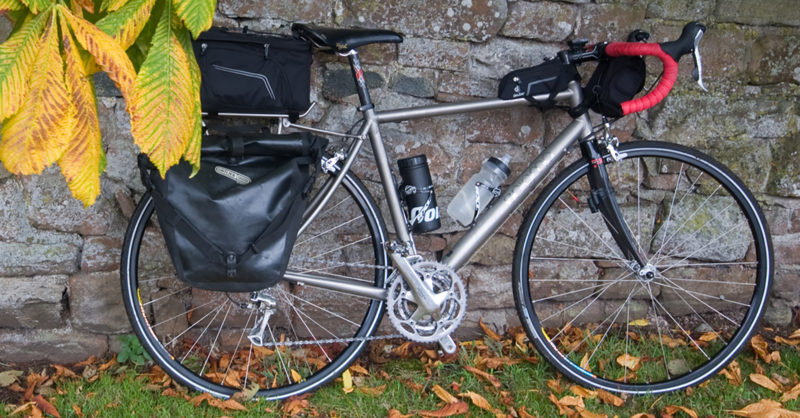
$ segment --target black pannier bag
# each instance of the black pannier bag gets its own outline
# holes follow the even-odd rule
[[[621,56],[601,60],[584,89],[584,103],[590,108],[596,112],[609,117],[624,117],[621,105],[622,103],[630,100],[643,89],[646,75],[646,66],[643,58],[636,56]]]
[[[200,35],[193,45],[195,54],[202,74],[201,93],[202,110],[207,113],[288,114],[296,117],[310,108],[310,67],[312,62],[311,45],[305,41],[282,35],[256,33],[246,29],[242,32],[219,28],[213,28]]]
[[[144,155],[140,155],[139,162],[143,182],[152,194],[159,223],[171,258],[178,275],[183,281],[202,289],[231,292],[249,292],[272,286],[283,276],[301,223],[311,185],[318,171],[321,154],[328,140],[305,133],[300,134],[249,136],[235,135],[203,137],[200,171],[190,179],[191,167],[186,161],[169,169],[164,179]]]
[[[570,81],[581,79],[574,65],[564,63],[559,59],[554,59],[532,67],[515,70],[507,74],[501,79],[498,90],[498,98],[505,100],[515,99],[524,97],[534,104],[541,106],[552,106],[556,94],[566,89]],[[549,94],[550,96],[546,101],[533,103],[533,95]]]

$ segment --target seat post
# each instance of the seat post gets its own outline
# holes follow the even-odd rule
[[[365,74],[363,70],[358,55],[358,53],[354,48],[345,54],[341,54],[348,57],[355,82],[358,95],[362,106],[359,110],[363,112],[370,109],[374,108],[369,94]]]

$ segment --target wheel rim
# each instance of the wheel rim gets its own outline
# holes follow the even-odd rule
[[[276,302],[268,321],[263,321],[265,313],[264,304],[253,303],[250,294],[214,292],[194,288],[176,278],[155,221],[148,222],[152,212],[152,204],[143,200],[132,221],[123,251],[123,293],[132,323],[144,346],[164,370],[182,384],[220,396],[228,396],[245,388],[259,387],[258,395],[270,399],[280,399],[314,389],[340,374],[355,358],[365,344],[363,340],[352,342],[341,341],[370,336],[379,323],[383,302],[352,296],[337,295],[330,291],[280,282],[266,293]],[[298,239],[288,268],[293,271],[321,274],[339,278],[345,277],[384,287],[388,269],[384,248],[385,234],[382,219],[361,184],[348,176],[318,218],[326,222],[314,222]],[[253,345],[248,336],[263,323],[265,346]]]
[[[638,272],[614,255],[620,252],[604,228],[600,213],[593,214],[585,203],[588,187],[583,176],[587,166],[573,165],[573,175],[558,178],[545,192],[545,203],[531,214],[521,267],[516,275],[521,287],[518,294],[533,296],[523,301],[531,315],[522,319],[539,346],[563,372],[586,384],[623,392],[644,393],[663,392],[699,383],[727,363],[743,344],[760,316],[771,271],[771,252],[762,217],[751,196],[729,172],[699,160],[697,154],[679,146],[630,146],[621,148],[630,155],[623,162],[606,164],[625,218],[650,268]],[[621,187],[621,180],[629,181],[636,187]],[[638,158],[656,152],[661,158]],[[714,174],[700,173],[700,167]]]

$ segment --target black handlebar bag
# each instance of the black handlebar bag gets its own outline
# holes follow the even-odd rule
[[[601,60],[584,89],[584,103],[590,108],[596,112],[609,117],[624,117],[621,104],[632,99],[643,89],[646,76],[646,66],[643,58],[638,56],[622,56],[620,57],[612,57]]]
[[[287,36],[245,30],[240,32],[232,29],[212,28],[200,35],[193,45],[196,58],[202,74],[201,93],[201,107],[206,113],[286,114],[295,117],[310,108],[310,67],[312,63],[311,43]]]
[[[142,180],[152,194],[159,223],[170,255],[179,277],[193,286],[214,291],[247,292],[269,287],[278,282],[285,272],[307,202],[308,194],[318,169],[322,150],[328,144],[326,139],[304,133],[247,137],[240,135],[208,136],[203,139],[200,171],[190,179],[192,168],[186,161],[171,168],[164,179],[144,155],[139,157]]]

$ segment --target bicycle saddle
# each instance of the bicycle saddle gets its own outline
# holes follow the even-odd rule
[[[296,23],[292,25],[292,32],[301,37],[310,41],[320,48],[325,49],[331,49],[337,52],[346,52],[362,46],[374,43],[398,43],[402,42],[403,38],[400,34],[389,30],[369,29],[344,29],[323,27],[312,25]]]

